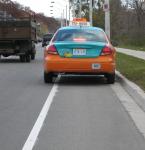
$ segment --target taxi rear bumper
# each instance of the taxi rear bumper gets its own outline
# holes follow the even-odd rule
[[[47,55],[44,59],[44,70],[45,72],[60,73],[68,73],[85,74],[104,74],[109,73],[111,74],[115,72],[115,64],[114,57],[112,56],[100,56],[96,58],[63,58],[58,55]],[[98,65],[99,67],[93,68],[94,64]]]

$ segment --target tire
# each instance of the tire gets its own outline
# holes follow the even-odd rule
[[[107,79],[107,83],[110,84],[114,84],[115,82],[115,73],[111,74],[107,74],[105,75]]]
[[[52,73],[48,73],[44,72],[44,82],[47,83],[52,83],[53,81],[53,74]]]
[[[30,55],[28,54],[25,55],[26,59],[26,62],[30,62],[31,60]]]
[[[26,59],[25,55],[20,55],[20,60],[21,62],[25,62],[26,60]]]
[[[31,60],[35,60],[35,54],[33,54],[35,53],[31,54]]]

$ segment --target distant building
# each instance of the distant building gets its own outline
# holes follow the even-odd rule
[[[14,19],[12,16],[5,11],[0,11],[0,20],[10,20]]]

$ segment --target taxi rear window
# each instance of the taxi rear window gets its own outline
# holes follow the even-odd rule
[[[82,41],[98,42],[102,42],[107,43],[107,40],[103,31],[97,30],[80,29],[70,29],[68,30],[62,30],[58,31],[54,38],[53,37],[53,42],[66,41],[80,41],[84,42]]]

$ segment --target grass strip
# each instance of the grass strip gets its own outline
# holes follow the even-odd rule
[[[138,85],[145,91],[145,60],[140,59],[138,58],[117,52],[116,65],[116,69],[127,78],[132,81]]]

